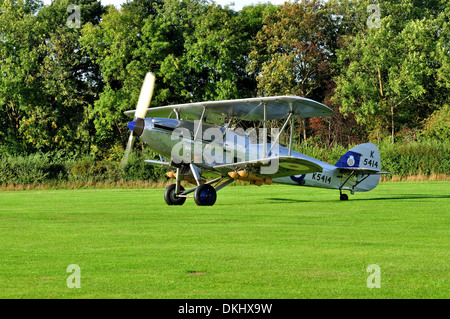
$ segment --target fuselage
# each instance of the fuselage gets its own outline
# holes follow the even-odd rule
[[[145,118],[145,127],[140,139],[159,154],[169,158],[176,163],[194,163],[202,171],[212,170],[215,165],[228,164],[280,156],[291,156],[304,159],[317,164],[322,167],[322,171],[308,174],[273,178],[272,182],[283,184],[338,189],[344,181],[339,169],[335,166],[292,150],[289,152],[288,148],[279,144],[270,142],[262,143],[263,138],[254,130],[233,129],[218,125],[182,120],[163,118]],[[341,189],[348,189],[356,182],[356,177],[351,177]]]

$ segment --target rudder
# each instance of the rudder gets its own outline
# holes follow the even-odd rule
[[[370,191],[378,185],[380,178],[380,174],[374,173],[369,176],[368,177],[366,172],[365,175],[358,173],[358,169],[367,169],[381,172],[381,162],[379,150],[375,144],[369,143],[361,144],[351,149],[343,155],[335,165],[338,168],[344,168],[347,170],[355,169],[356,175],[360,175],[359,179],[365,179],[354,187],[354,191]]]
[[[381,163],[380,154],[378,149],[376,145],[371,143],[364,143],[366,144],[361,144],[351,149],[343,156],[339,160],[335,165],[336,167],[343,168],[366,168],[381,171]]]

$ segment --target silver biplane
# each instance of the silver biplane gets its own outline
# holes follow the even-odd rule
[[[153,73],[148,73],[144,80],[136,110],[124,112],[134,120],[128,124],[131,133],[126,153],[130,152],[133,136],[138,137],[151,148],[160,154],[160,161],[146,160],[150,164],[169,167],[168,176],[176,181],[167,187],[164,194],[167,205],[183,205],[188,197],[193,197],[198,206],[212,206],[216,201],[218,191],[237,180],[247,181],[255,185],[270,184],[275,183],[335,189],[340,191],[340,200],[348,200],[348,195],[343,190],[351,193],[368,191],[376,187],[382,174],[379,150],[374,144],[368,143],[359,145],[349,150],[334,166],[292,150],[295,118],[319,117],[332,115],[332,110],[323,104],[306,98],[295,96],[265,97],[183,104],[149,108],[155,81]],[[251,121],[262,122],[263,126],[258,136],[255,129],[246,131],[235,127],[234,121]],[[282,128],[269,138],[267,132],[268,121],[285,119]],[[289,147],[279,145],[278,140],[290,123]],[[194,184],[193,188],[185,190],[181,184],[182,180]]]

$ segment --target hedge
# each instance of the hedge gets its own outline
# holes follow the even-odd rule
[[[166,178],[164,169],[145,163],[142,156],[132,153],[128,164],[124,170],[120,170],[120,161],[103,159],[99,160],[87,156],[79,159],[69,159],[51,154],[34,154],[27,156],[1,156],[0,161],[0,186],[17,185],[51,185],[56,186],[60,183],[72,182],[77,183],[112,183],[122,181],[148,181],[163,182]],[[450,142],[432,140],[428,141],[394,144],[384,143],[379,146],[382,163],[381,170],[391,172],[393,176],[407,177],[413,175],[429,176],[433,174],[439,174],[450,175]],[[349,148],[338,146],[330,148],[323,148],[305,143],[296,147],[298,151],[334,165],[338,160]]]

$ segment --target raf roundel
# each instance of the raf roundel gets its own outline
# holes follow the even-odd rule
[[[355,162],[355,160],[353,156],[350,156],[347,160],[348,167],[349,166],[351,167],[354,166]]]

